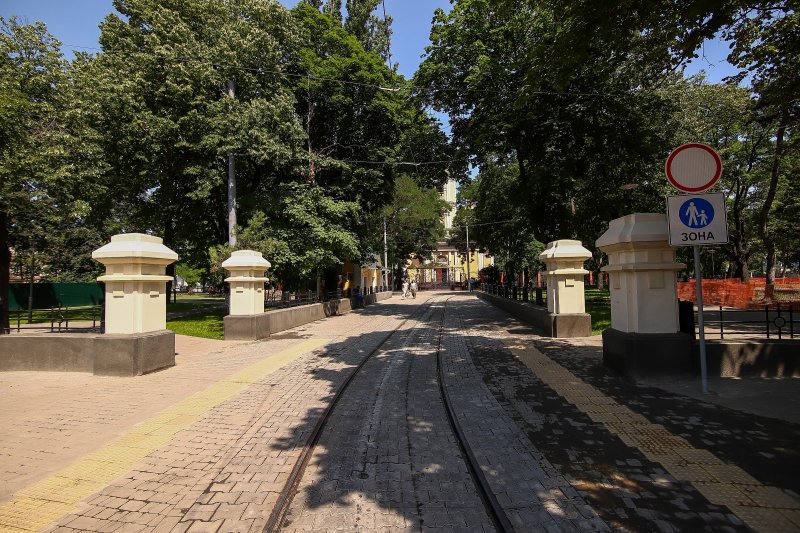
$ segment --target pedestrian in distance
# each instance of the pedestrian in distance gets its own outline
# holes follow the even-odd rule
[[[412,297],[415,299],[416,297],[417,288],[417,284],[416,280],[413,280],[410,285],[410,289]]]
[[[409,286],[408,280],[404,280],[402,287],[402,299],[406,299],[408,294]]]

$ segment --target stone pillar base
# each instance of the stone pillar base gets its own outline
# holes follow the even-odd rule
[[[175,333],[167,330],[153,332],[121,335],[109,334],[99,336],[94,339],[94,375],[123,376],[137,376],[175,365]]]
[[[591,317],[588,313],[560,314],[551,314],[549,316],[549,322],[548,335],[554,338],[564,338],[587,337],[592,336]]]
[[[629,377],[647,377],[669,375],[694,375],[693,350],[693,337],[685,333],[627,333],[613,329],[603,331],[603,364]]]
[[[269,313],[262,313],[251,315],[228,315],[224,317],[224,340],[259,340],[270,336],[271,328]]]

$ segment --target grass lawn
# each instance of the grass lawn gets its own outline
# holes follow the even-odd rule
[[[207,293],[188,293],[178,292],[177,297],[178,302],[185,301],[190,301],[207,300],[212,301],[217,300],[217,301],[226,299],[223,294],[216,294],[212,295]]]
[[[590,289],[586,289],[585,293],[586,303],[586,312],[590,314],[592,319],[592,335],[601,335],[602,331],[611,327],[610,294],[608,290]]]
[[[225,308],[210,310],[206,312],[192,315],[167,321],[166,328],[173,331],[177,334],[220,340],[224,340],[224,332],[223,317],[228,313]]]
[[[166,306],[167,313],[174,312],[186,311],[210,307],[215,304],[219,304],[224,303],[224,299],[220,300],[179,301],[175,303],[168,303]]]

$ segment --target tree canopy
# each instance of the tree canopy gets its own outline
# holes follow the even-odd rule
[[[448,13],[438,9],[434,17],[429,47],[414,80],[420,95],[431,106],[450,115],[454,142],[480,170],[480,189],[506,189],[510,204],[519,206],[515,232],[544,242],[559,238],[578,238],[591,246],[610,220],[632,210],[663,212],[663,195],[667,192],[662,167],[670,151],[683,141],[705,139],[724,150],[732,164],[731,179],[725,181],[731,203],[736,201],[735,180],[750,199],[737,205],[738,214],[748,213],[748,228],[757,223],[771,274],[774,270],[774,207],[782,180],[790,179],[784,162],[797,126],[797,46],[799,34],[796,2],[711,2],[704,0],[678,3],[656,0],[617,3],[600,3],[581,0],[456,0]],[[751,91],[686,85],[679,72],[705,39],[719,35],[733,43],[729,60],[742,70],[730,83],[751,79]],[[759,185],[747,188],[739,170],[748,165],[745,152],[756,146],[757,164],[745,174]],[[729,251],[741,273],[747,263],[746,250]],[[500,221],[511,205],[496,204],[497,209],[483,216]],[[697,100],[701,91],[716,98],[706,106]],[[481,246],[497,245],[497,239],[480,241]],[[690,111],[680,107],[691,102]]]
[[[540,244],[556,238],[578,238],[590,246],[611,219],[635,210],[663,212],[663,164],[670,150],[682,142],[702,140],[721,152],[726,168],[721,186],[728,198],[732,240],[723,250],[737,275],[746,276],[753,262],[765,259],[770,281],[778,259],[797,261],[797,204],[800,32],[797,1],[639,0],[615,4],[582,0],[454,0],[450,12],[436,11],[425,58],[411,83],[390,64],[391,23],[374,0],[305,0],[289,11],[273,0],[114,0],[114,10],[101,24],[100,51],[66,62],[44,25],[0,19],[0,295],[6,294],[12,249],[20,272],[31,278],[92,279],[96,267],[88,253],[114,233],[136,231],[160,234],[188,268],[204,268],[227,249],[228,155],[234,158],[241,246],[257,247],[272,261],[274,274],[290,287],[301,287],[346,260],[369,262],[382,253],[382,218],[388,219],[393,263],[410,254],[425,256],[442,236],[439,189],[449,174],[461,180],[461,203],[451,241],[465,254],[466,238],[457,228],[471,222],[471,246],[489,251],[511,270],[532,267]],[[700,77],[684,79],[680,70],[705,39],[716,36],[731,42],[730,61],[740,72],[725,84],[709,84]],[[449,115],[451,138],[430,110]]]

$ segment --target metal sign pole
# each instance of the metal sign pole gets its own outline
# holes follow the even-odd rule
[[[702,288],[702,270],[700,260],[700,246],[694,246],[694,258],[696,285],[698,312],[699,342],[701,369],[702,390],[703,394],[708,394],[707,371],[707,364],[705,338],[703,309]]]

